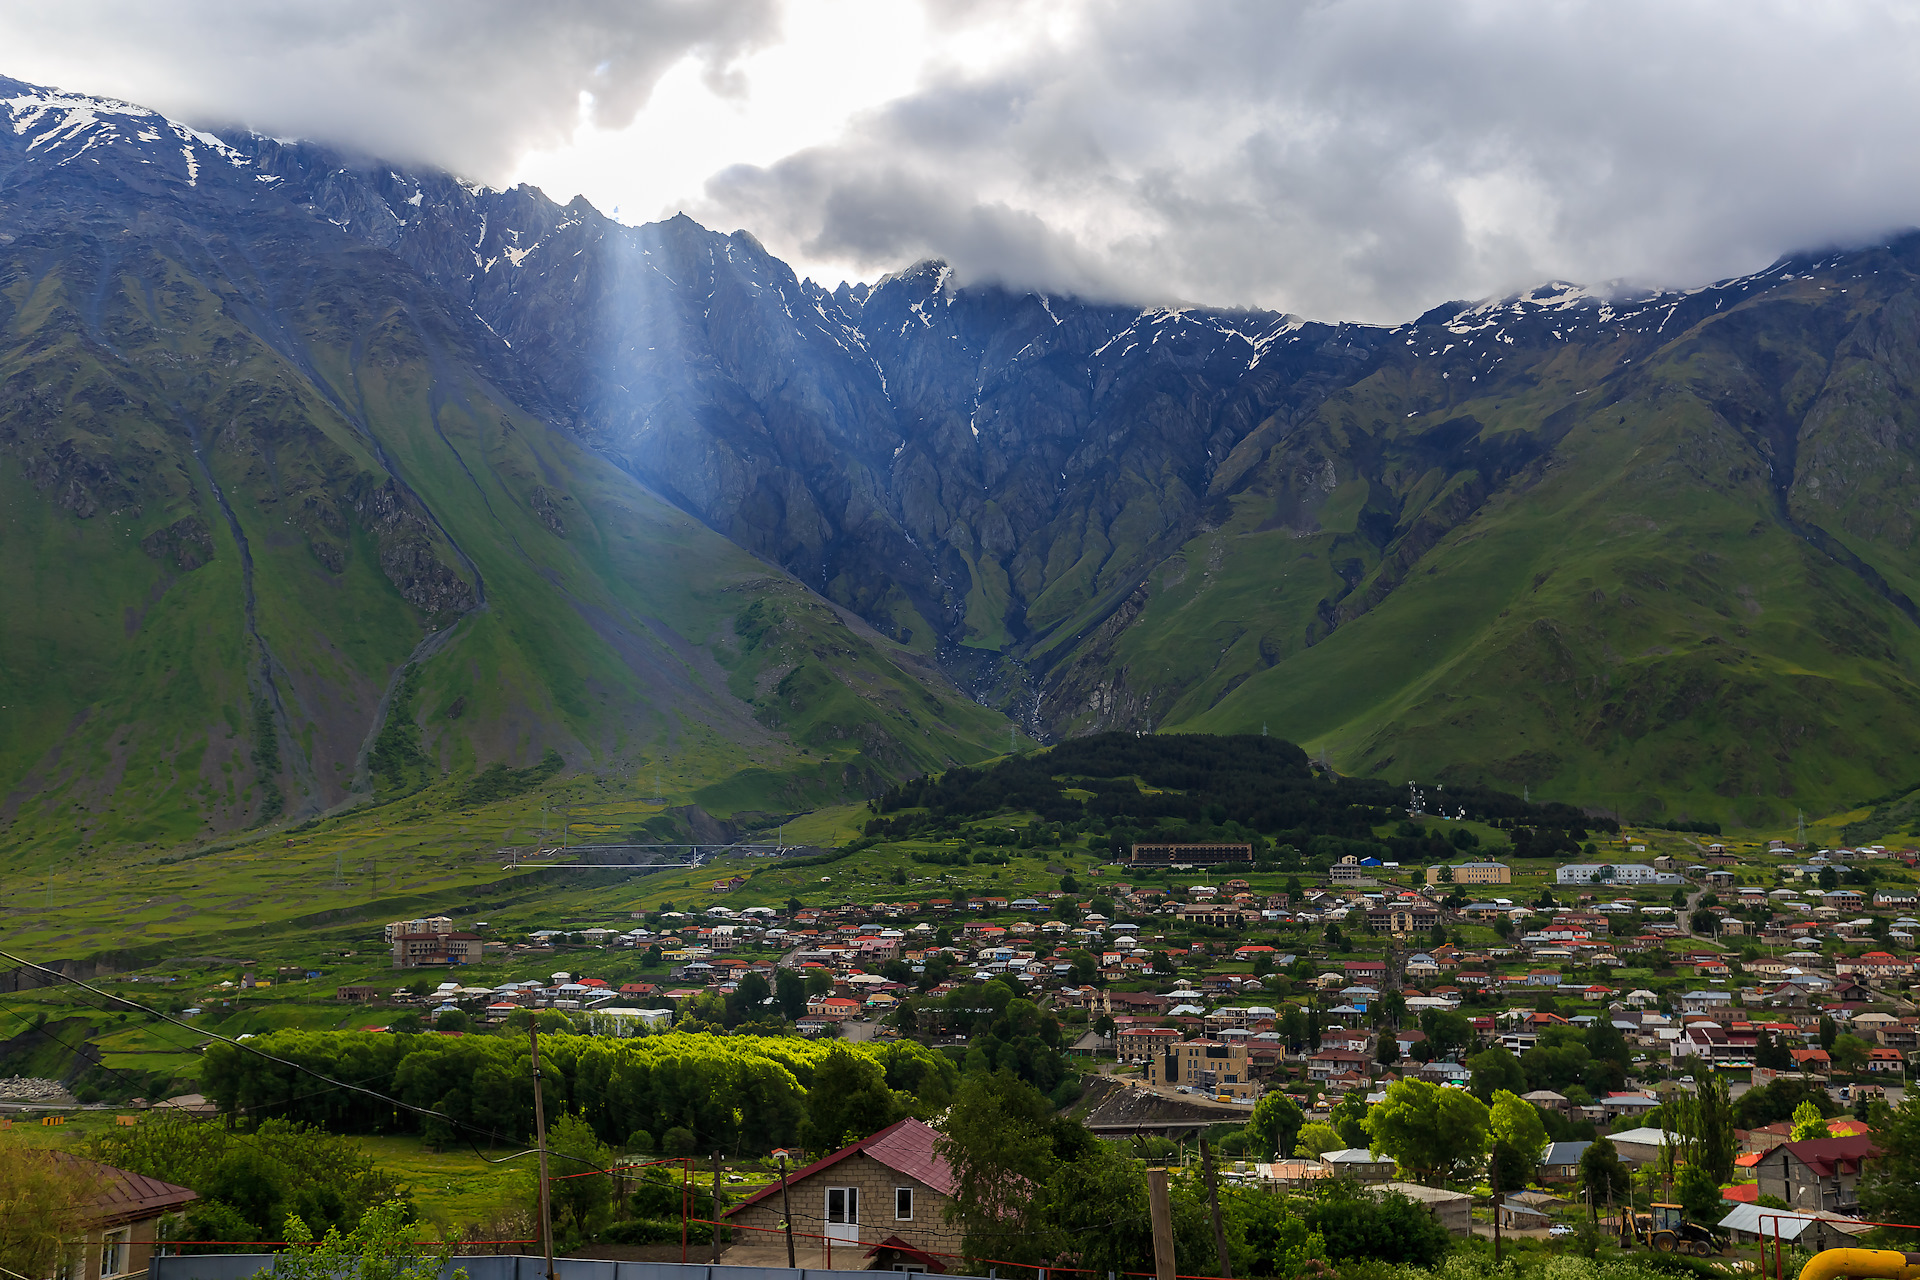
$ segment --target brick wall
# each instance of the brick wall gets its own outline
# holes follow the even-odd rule
[[[860,1253],[890,1237],[897,1237],[920,1249],[958,1254],[959,1229],[946,1224],[947,1197],[918,1181],[896,1171],[860,1151],[803,1180],[791,1180],[789,1188],[797,1248],[817,1247],[820,1242],[805,1237],[826,1235],[827,1189],[835,1187],[857,1187]],[[729,1214],[729,1219],[749,1228],[779,1228],[781,1221],[781,1197],[777,1188],[763,1200]],[[901,1186],[913,1189],[912,1218],[908,1222],[895,1219],[895,1190]],[[862,1261],[835,1256],[835,1269],[860,1269]],[[779,1241],[779,1237],[763,1231],[743,1232],[761,1244]]]

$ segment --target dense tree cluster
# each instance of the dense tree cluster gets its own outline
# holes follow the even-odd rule
[[[1407,795],[1403,787],[1379,779],[1345,778],[1313,766],[1299,746],[1274,738],[1250,736],[1104,733],[1067,741],[1047,751],[1016,756],[982,768],[962,767],[900,783],[877,799],[866,834],[887,839],[959,829],[958,823],[1005,813],[1034,812],[1033,829],[1084,826],[1102,834],[1110,847],[1154,836],[1205,839],[1228,833],[1254,837],[1258,856],[1273,842],[1277,860],[1331,859],[1350,854],[1421,862],[1454,857],[1478,844],[1406,822],[1385,840],[1374,837],[1374,826],[1406,817]],[[1523,843],[1538,856],[1578,849],[1590,829],[1617,830],[1617,824],[1563,804],[1537,804],[1488,788],[1468,785],[1429,798],[1438,810],[1513,829],[1516,848]],[[1014,832],[1016,842],[1026,844],[1032,832]]]
[[[949,1103],[961,1072],[949,1057],[910,1041],[852,1046],[787,1038],[673,1033],[625,1039],[562,1035],[542,1037],[542,1067],[548,1116],[577,1113],[602,1142],[623,1146],[637,1130],[653,1136],[683,1130],[693,1150],[750,1152],[834,1140],[876,1116],[931,1115]],[[422,1116],[356,1090],[316,1089],[313,1077],[237,1046],[216,1043],[207,1049],[204,1089],[225,1110],[311,1123],[341,1133],[420,1132],[439,1143],[521,1143],[534,1127],[528,1044],[516,1038],[484,1036],[447,1037],[345,1032],[282,1031],[260,1036],[250,1045],[329,1077],[347,1080],[446,1117]]]

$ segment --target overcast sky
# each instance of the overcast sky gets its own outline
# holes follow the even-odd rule
[[[964,277],[1128,299],[1262,305],[1319,318],[1398,321],[1445,300],[1498,294],[1549,278],[1689,285],[1758,268],[1787,250],[1862,242],[1920,222],[1920,10],[1893,4],[1547,2],[1100,0],[624,0],[535,3],[348,0],[268,5],[229,0],[0,2],[0,74],[132,99],[193,121],[316,138],[501,184],[525,180],[637,223],[682,210],[723,231],[745,226],[805,275],[869,279],[928,255],[950,260]]]

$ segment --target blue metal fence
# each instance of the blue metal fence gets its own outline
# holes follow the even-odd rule
[[[799,1269],[564,1258],[554,1261],[558,1280],[843,1280],[854,1271]],[[274,1269],[276,1254],[201,1254],[152,1258],[149,1263],[148,1280],[246,1280]],[[451,1280],[455,1270],[464,1269],[470,1280],[545,1280],[545,1261],[543,1257],[519,1255],[482,1255],[453,1257],[442,1272],[442,1280]],[[949,1276],[942,1280],[980,1280],[975,1277]]]

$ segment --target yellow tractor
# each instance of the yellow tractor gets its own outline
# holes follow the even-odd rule
[[[1648,1213],[1631,1213],[1627,1219],[1627,1230],[1623,1233],[1622,1246],[1638,1243],[1662,1253],[1681,1253],[1705,1257],[1719,1252],[1718,1243],[1709,1229],[1685,1221],[1681,1205],[1668,1203],[1654,1203]]]

